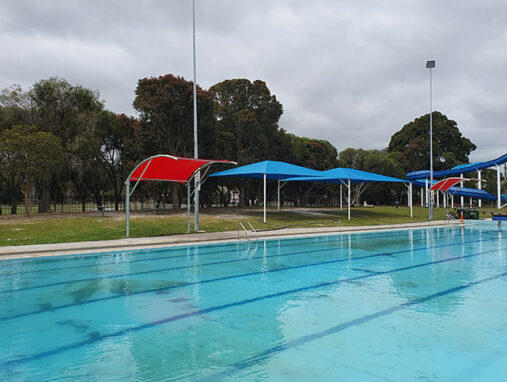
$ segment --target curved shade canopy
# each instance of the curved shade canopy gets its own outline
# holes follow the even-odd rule
[[[447,191],[452,187],[458,183],[468,180],[469,179],[459,178],[448,178],[435,183],[431,188],[431,190]]]
[[[234,164],[235,162],[224,160],[219,160],[199,159],[173,156],[160,154],[146,159],[136,166],[127,179],[127,181],[166,181],[180,183],[187,183],[197,171],[216,163],[227,163]]]

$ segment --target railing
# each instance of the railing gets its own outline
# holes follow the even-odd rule
[[[245,236],[249,241],[251,236],[251,235],[255,235],[255,236],[258,241],[259,237],[258,233],[250,222],[248,220],[246,224],[250,227],[251,231],[248,231],[248,230],[242,222],[239,222],[238,224],[245,234]],[[238,241],[240,238],[240,229],[238,229]]]

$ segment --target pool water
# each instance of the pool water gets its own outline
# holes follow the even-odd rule
[[[468,226],[297,238],[105,253],[35,259],[0,261],[0,381],[168,381],[173,380],[238,381],[503,381],[507,380],[507,230],[494,224],[482,223]]]

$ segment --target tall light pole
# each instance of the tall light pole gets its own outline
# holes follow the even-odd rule
[[[193,100],[194,128],[194,158],[198,158],[198,141],[197,118],[197,104],[196,81],[196,58],[195,35],[195,0],[192,1],[193,19]],[[199,201],[200,179],[200,172],[197,172],[195,176],[194,204],[195,217],[194,226],[195,231],[199,231]]]
[[[432,136],[433,134],[432,129],[432,69],[435,68],[435,60],[431,61],[427,61],[426,66],[430,71],[430,139],[430,177],[429,198],[428,209],[429,219],[430,222],[433,218],[433,194],[431,188],[433,185],[433,159]]]

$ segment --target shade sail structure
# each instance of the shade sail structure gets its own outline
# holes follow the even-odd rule
[[[187,230],[190,231],[190,193],[191,183],[194,178],[196,179],[195,187],[200,187],[208,169],[212,164],[219,163],[236,164],[236,162],[227,160],[201,159],[180,157],[164,154],[160,154],[145,159],[134,168],[125,181],[126,189],[126,199],[125,204],[126,208],[126,236],[129,237],[130,197],[140,181],[164,181],[178,183],[187,185]],[[131,191],[130,186],[131,182],[136,182]],[[205,172],[201,176],[201,171]],[[199,177],[195,176],[199,173]]]
[[[449,170],[437,171],[433,171],[433,179],[438,179],[448,177],[459,176],[463,177],[463,174],[476,171],[479,179],[478,186],[478,191],[481,191],[481,170],[492,167],[496,167],[497,177],[497,190],[496,197],[498,209],[504,208],[507,204],[502,206],[502,204],[505,200],[504,195],[501,194],[501,182],[500,165],[507,163],[507,153],[489,161],[458,165]],[[477,197],[479,207],[481,207],[481,200],[484,199],[493,200],[495,199],[490,199],[491,194],[485,194],[481,192],[476,193],[472,191],[461,191],[452,193],[461,196],[461,206],[464,207],[464,196]],[[407,178],[415,184],[419,181],[426,180],[431,179],[431,172],[427,169],[418,171],[407,173]],[[426,197],[428,198],[428,192]]]
[[[451,195],[467,197],[485,200],[496,201],[498,197],[482,189],[478,189],[461,187],[456,187],[455,185],[448,188],[447,190]],[[423,188],[425,187],[425,182],[421,181],[412,181],[413,185]],[[507,193],[500,196],[502,202],[507,202]],[[438,182],[434,181],[434,187]],[[465,181],[470,179],[464,179]]]
[[[438,191],[447,191],[452,187],[458,183],[468,180],[469,179],[461,178],[448,178],[435,183],[431,188],[431,190]]]
[[[196,172],[205,168],[214,163],[236,163],[231,161],[223,160],[197,159],[160,154],[146,159],[137,165],[128,177],[128,181],[166,181],[184,184],[191,180]]]
[[[293,177],[314,176],[320,176],[321,172],[316,170],[310,169],[300,166],[278,161],[263,161],[223,171],[210,175],[210,177],[237,177],[260,178],[264,178],[265,175],[267,179],[276,180],[282,180]]]
[[[320,176],[316,177],[296,177],[285,179],[290,181],[320,182],[342,184],[348,188],[348,220],[350,220],[350,203],[351,199],[350,192],[350,185],[353,183],[378,182],[408,183],[409,191],[409,197],[410,213],[412,218],[411,185],[407,180],[404,180],[387,176],[349,168],[336,168],[320,172]],[[341,189],[340,191],[340,199],[341,197]]]
[[[262,178],[264,181],[264,200],[263,219],[266,224],[266,179],[278,180],[278,206],[280,206],[280,181],[295,177],[301,177],[320,176],[321,172],[316,170],[310,169],[300,166],[278,161],[263,161],[212,174],[210,177],[235,177]]]
[[[337,168],[320,172],[320,176],[316,177],[297,177],[285,179],[289,181],[302,181],[334,183],[341,183],[350,181],[352,183],[379,182],[395,182],[408,183],[408,181],[379,174],[348,168]]]

